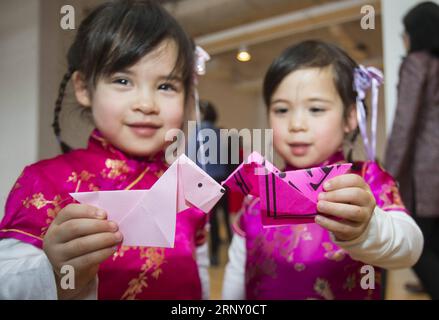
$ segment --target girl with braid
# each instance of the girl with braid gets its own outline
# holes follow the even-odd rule
[[[167,168],[164,158],[165,135],[168,130],[181,127],[194,80],[194,47],[192,41],[174,19],[155,1],[126,0],[106,3],[94,10],[82,23],[68,54],[68,70],[61,83],[55,111],[53,127],[64,154],[26,167],[12,189],[7,200],[4,217],[0,225],[0,299],[195,299],[208,298],[208,257],[205,233],[206,215],[197,209],[189,209],[178,214],[176,226],[175,247],[171,249],[121,246],[123,236],[114,222],[107,220],[105,212],[94,207],[74,203],[69,193],[102,190],[120,190],[149,189]],[[91,112],[96,129],[91,134],[87,148],[74,150],[61,140],[59,118],[66,87],[72,81],[76,98],[79,104]],[[65,265],[72,266],[75,273],[75,284],[73,289],[60,284]]]

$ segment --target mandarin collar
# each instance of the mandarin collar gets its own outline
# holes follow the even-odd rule
[[[90,136],[88,143],[88,149],[107,153],[107,157],[115,160],[119,160],[124,161],[136,167],[145,167],[146,165],[154,167],[157,166],[157,171],[161,168],[165,162],[164,153],[162,150],[153,156],[149,157],[142,157],[132,156],[127,154],[111,144],[106,138],[102,136],[102,135],[98,129],[94,129]]]

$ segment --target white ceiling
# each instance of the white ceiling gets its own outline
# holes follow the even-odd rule
[[[213,45],[207,45],[208,52],[214,52],[212,59],[208,66],[208,78],[213,79],[218,79],[237,82],[243,88],[251,88],[259,85],[262,76],[271,62],[285,47],[306,39],[321,39],[333,42],[341,46],[359,62],[372,64],[379,67],[382,63],[382,55],[380,7],[380,1],[376,0],[266,0],[157,0],[163,3],[167,10],[176,17],[190,35],[197,40],[209,40],[219,38]],[[293,28],[280,31],[273,27],[274,36],[270,38],[257,36],[265,31],[259,29],[260,25],[271,25],[278,17],[292,15],[298,19]],[[239,45],[239,33],[244,29],[249,31],[254,43],[249,48],[253,58],[251,62],[241,63],[235,59],[236,51]],[[360,26],[360,6],[366,3],[371,3],[377,10],[375,30],[362,30]],[[337,10],[338,6],[346,4],[354,7],[354,14],[350,13],[351,17],[345,17],[347,11]],[[87,11],[105,1],[101,0],[87,1]],[[234,39],[228,39],[226,34],[238,34]],[[246,33],[240,37],[246,40]]]

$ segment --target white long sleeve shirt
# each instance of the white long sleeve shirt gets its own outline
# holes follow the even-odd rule
[[[44,300],[54,300],[58,299],[57,292],[57,288],[52,267],[44,251],[32,245],[11,238],[0,240],[0,300],[25,300],[29,299]],[[196,251],[196,256],[199,273],[201,281],[203,299],[209,299],[209,276],[208,272],[209,262],[208,247],[207,243],[198,247]],[[93,300],[97,298],[98,279],[96,277],[75,299]]]
[[[352,259],[368,264],[386,269],[408,268],[414,265],[419,258],[422,252],[424,239],[421,231],[413,219],[405,213],[400,211],[384,211],[378,207],[376,207],[369,224],[367,228],[360,237],[350,241],[336,241],[334,236],[332,235],[333,242],[343,249],[350,255]],[[235,234],[229,249],[229,261],[226,267],[223,285],[222,297],[227,300],[234,299],[245,299],[245,282],[246,245],[244,237]]]

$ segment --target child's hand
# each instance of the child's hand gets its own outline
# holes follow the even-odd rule
[[[98,270],[99,264],[116,252],[117,246],[122,240],[122,234],[117,231],[118,227],[115,223],[106,220],[106,215],[104,211],[91,206],[79,204],[70,204],[60,211],[50,226],[44,238],[43,249],[48,257],[53,267],[57,284],[59,299],[72,298],[82,290],[96,275]],[[68,265],[72,266],[75,273],[75,289],[69,289],[63,290],[60,286],[60,279],[64,276],[60,272],[63,265]]]
[[[363,178],[355,174],[347,174],[333,178],[324,184],[324,188],[325,192],[320,193],[317,208],[320,213],[340,218],[336,220],[320,215],[316,217],[315,222],[334,234],[337,240],[344,241],[348,241],[357,238],[364,232],[368,225],[376,205],[375,199],[368,185]]]

